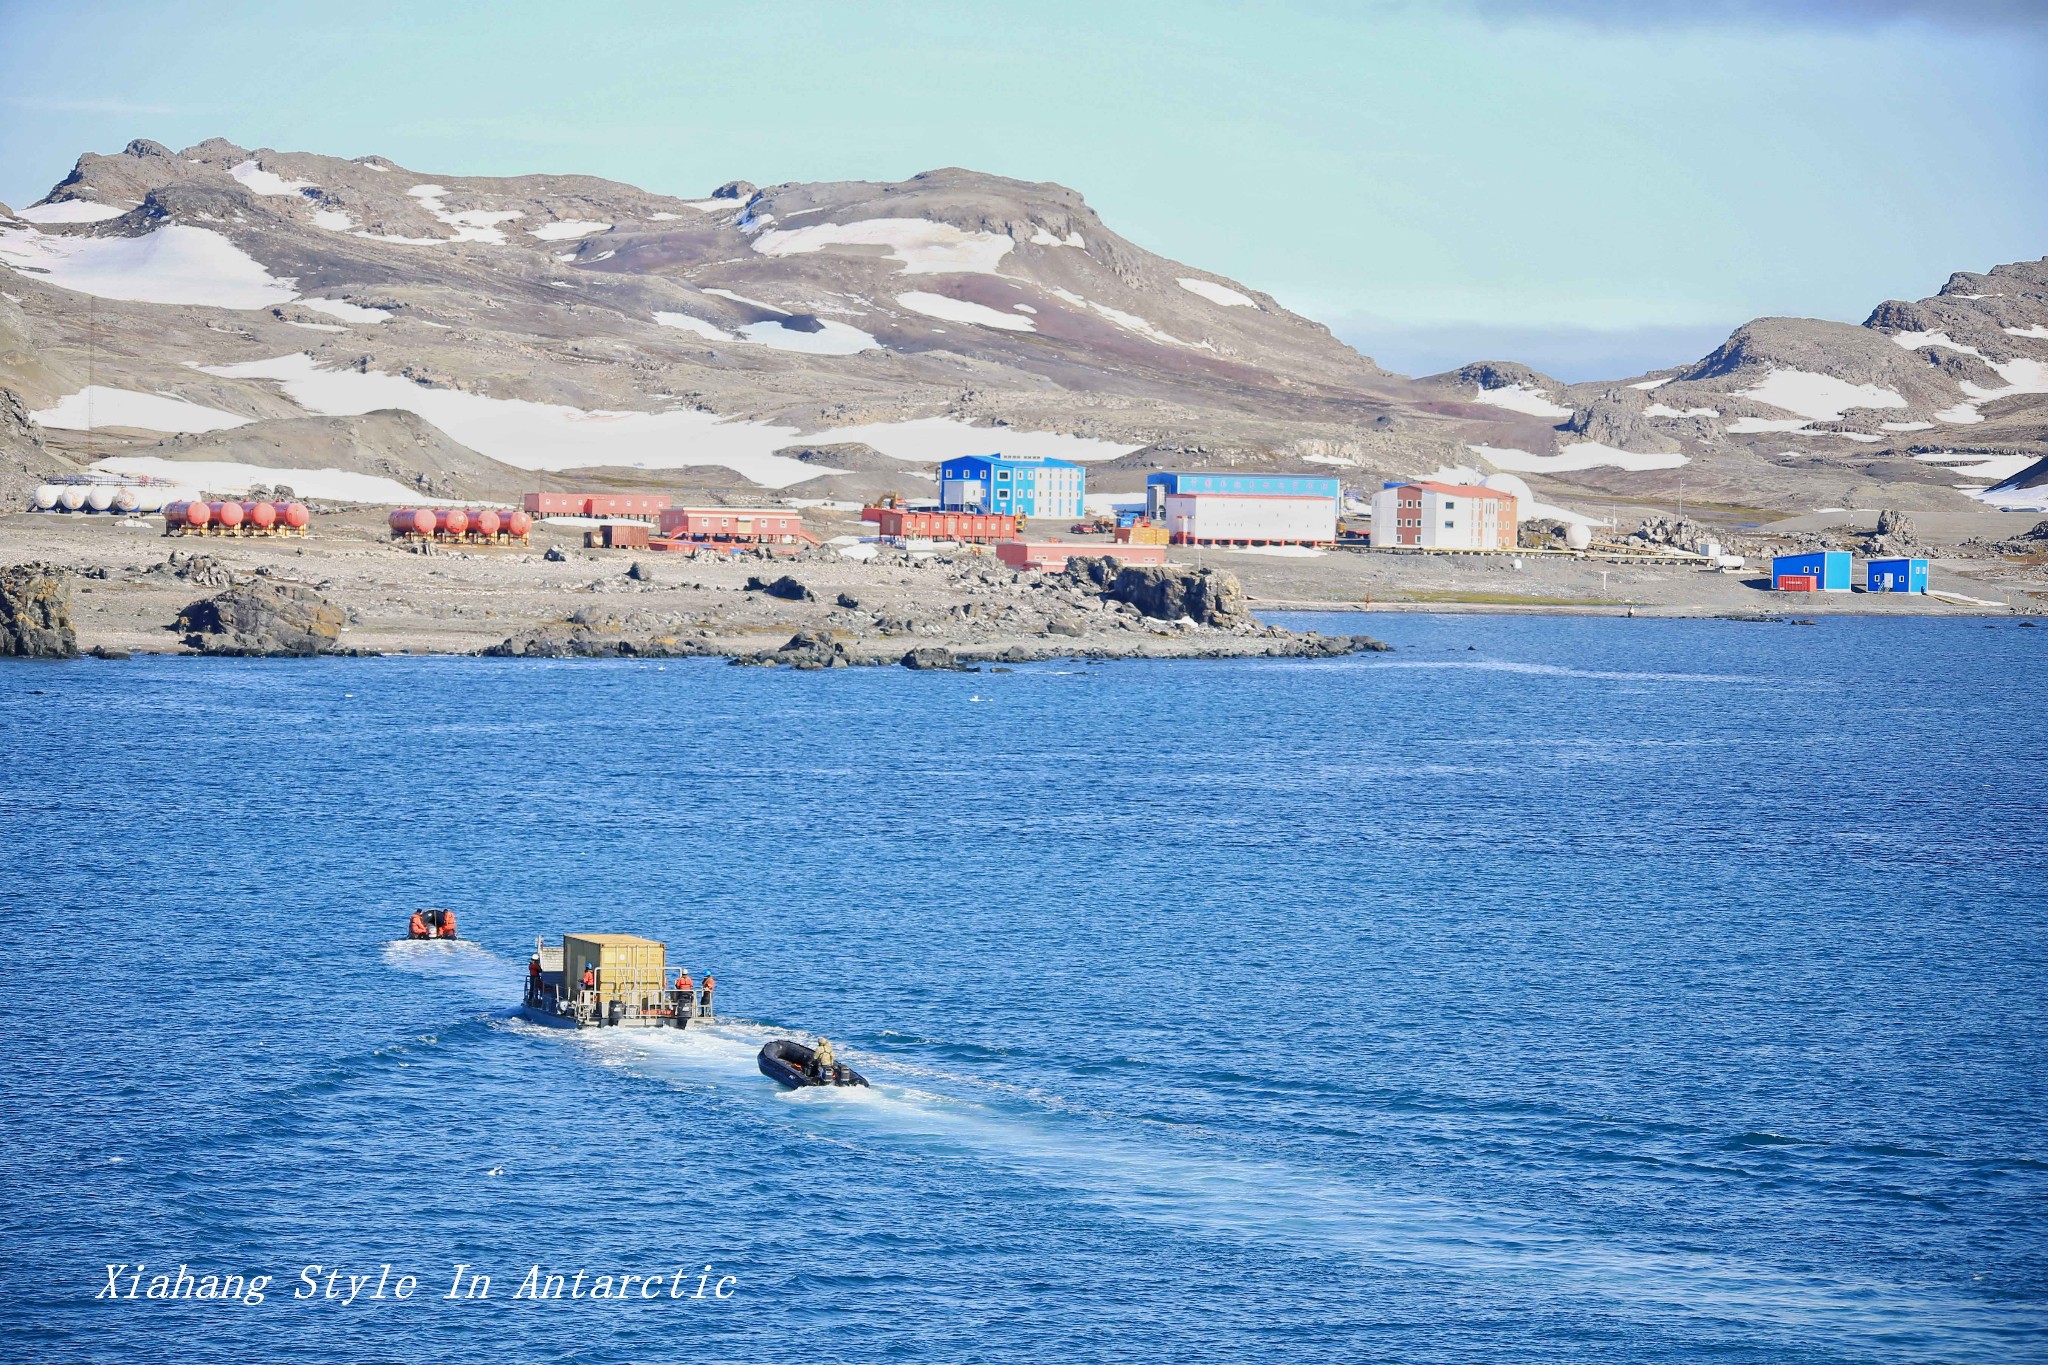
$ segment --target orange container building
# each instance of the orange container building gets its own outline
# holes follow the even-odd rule
[[[1008,514],[916,510],[887,506],[868,506],[862,510],[862,521],[875,523],[880,534],[893,537],[959,541],[969,543],[992,543],[1016,538],[1019,528],[1018,517]]]

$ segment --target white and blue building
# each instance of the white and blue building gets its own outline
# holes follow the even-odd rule
[[[1082,515],[1085,498],[1085,469],[1076,463],[1047,457],[1002,455],[963,456],[941,463],[939,476],[940,506],[944,511],[983,512],[1024,517],[1077,518]]]
[[[1147,477],[1147,514],[1157,520],[1164,515],[1166,496],[1232,494],[1241,496],[1326,498],[1335,502],[1340,498],[1341,488],[1338,478],[1327,476],[1204,472],[1158,472]]]
[[[1774,556],[1772,563],[1772,586],[1774,590],[1787,590],[1787,579],[1795,580],[1791,586],[1797,589],[1849,592],[1852,588],[1852,557],[1849,551],[1812,551],[1794,554]]]
[[[1870,592],[1905,592],[1926,594],[1929,589],[1928,561],[1923,558],[1900,557],[1871,560],[1866,567],[1866,589]]]

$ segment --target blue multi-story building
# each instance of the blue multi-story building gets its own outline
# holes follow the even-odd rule
[[[986,512],[1024,517],[1077,518],[1082,515],[1085,497],[1085,468],[1072,462],[1047,457],[986,455],[961,457],[943,462],[939,468],[941,510]]]

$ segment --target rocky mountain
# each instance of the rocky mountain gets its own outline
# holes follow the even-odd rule
[[[1842,500],[1844,483],[1897,486],[1892,503],[1962,501],[1955,485],[1992,483],[2041,456],[2048,374],[2048,262],[1958,276],[1934,299],[1882,305],[1863,327],[1788,319],[1755,321],[1693,366],[1615,383],[1567,385],[1505,360],[1418,380],[1392,375],[1254,288],[1158,256],[1115,234],[1074,190],[947,168],[897,183],[728,184],[692,200],[584,176],[429,176],[386,161],[245,149],[217,139],[178,151],[140,140],[114,156],[86,155],[41,204],[0,214],[0,491],[86,464],[188,475],[218,490],[284,478],[308,496],[498,498],[532,486],[654,486],[707,497],[827,499],[928,492],[937,459],[997,449],[1091,460],[1096,490],[1132,491],[1152,468],[1198,465],[1337,470],[1356,485],[1461,466],[1527,480],[1550,502],[1666,499],[1682,485],[1696,499],[1791,511]]]

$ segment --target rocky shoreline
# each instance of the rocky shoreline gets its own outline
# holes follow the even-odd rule
[[[1368,636],[1297,633],[1256,621],[1235,574],[1211,568],[1128,566],[1104,556],[1075,559],[1064,574],[1018,574],[977,561],[931,570],[928,561],[904,559],[932,588],[911,601],[818,590],[805,580],[801,562],[771,579],[749,574],[733,602],[688,617],[583,608],[518,630],[495,643],[467,650],[402,650],[496,658],[725,658],[735,665],[812,670],[893,664],[916,670],[965,670],[1053,659],[1327,657],[1389,648]],[[330,599],[319,585],[285,577],[268,565],[239,570],[208,555],[174,553],[161,563],[127,571],[120,586],[148,580],[214,591],[185,602],[162,628],[176,641],[161,650],[99,643],[90,651],[99,658],[158,653],[244,658],[370,655],[390,652],[343,638],[361,614]],[[81,653],[71,615],[73,572],[40,562],[0,572],[0,655],[73,659]],[[660,576],[641,558],[625,575],[635,586],[652,587]],[[114,572],[98,566],[74,576],[92,580],[86,591],[117,582]]]

